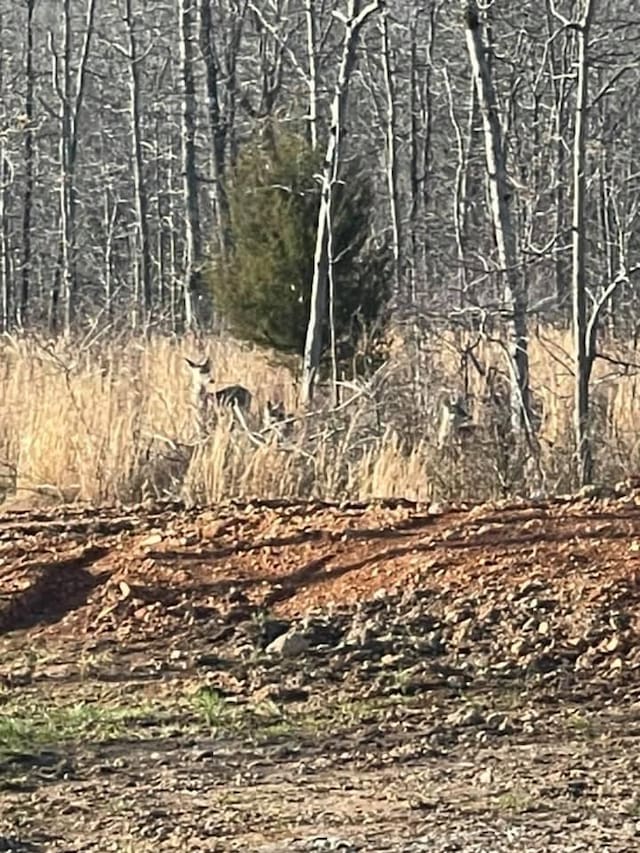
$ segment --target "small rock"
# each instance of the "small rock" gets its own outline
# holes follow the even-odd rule
[[[560,662],[559,659],[552,655],[543,653],[531,659],[529,666],[530,670],[533,672],[544,674],[550,673],[557,669]]]
[[[466,619],[458,623],[453,634],[453,642],[456,644],[464,643],[471,635],[473,627],[473,621],[470,619]]]
[[[512,643],[510,649],[511,653],[516,657],[521,657],[526,654],[530,651],[530,647],[528,642],[525,639],[521,638]]]
[[[309,691],[301,688],[291,687],[280,687],[276,685],[266,685],[252,693],[252,700],[257,703],[270,701],[287,703],[304,702],[308,700],[309,696]]]
[[[456,625],[466,621],[473,617],[473,613],[469,608],[465,607],[460,608],[452,607],[445,610],[444,619],[448,624]]]
[[[273,654],[288,658],[299,656],[308,650],[309,644],[304,635],[296,629],[292,629],[287,632],[279,636],[270,643],[266,648],[267,654]]]
[[[616,652],[624,651],[624,640],[618,635],[614,635],[604,640],[603,640],[598,649],[598,650],[608,654],[612,654]]]
[[[130,585],[125,581],[120,581],[118,585],[122,600],[125,600],[132,596],[132,591]]]
[[[380,666],[387,668],[396,667],[400,668],[400,666],[404,661],[404,657],[400,654],[387,653],[381,656],[380,661]]]
[[[344,853],[350,853],[356,849],[349,841],[340,838],[329,836],[316,836],[308,841],[305,846],[305,850],[314,851],[341,851]]]
[[[354,621],[344,638],[344,643],[349,646],[364,647],[370,643],[373,636],[373,632],[370,623],[366,621]]]
[[[267,619],[260,625],[260,643],[263,648],[266,647],[277,638],[286,633],[292,626],[290,621],[281,619]]]
[[[447,723],[453,725],[465,727],[479,725],[485,722],[484,716],[478,707],[474,705],[470,705],[459,709],[451,714],[447,718]]]
[[[513,730],[509,723],[509,719],[507,714],[503,712],[493,712],[488,714],[485,722],[488,729],[494,732],[506,734]]]
[[[435,654],[438,654],[444,651],[443,634],[441,630],[437,629],[427,634],[423,648]]]
[[[489,625],[494,625],[500,621],[501,615],[500,609],[492,605],[486,605],[480,609],[478,613],[478,617],[480,620],[485,622]]]
[[[567,781],[567,789],[571,796],[578,797],[585,793],[588,787],[588,780],[581,778],[572,778]]]
[[[485,786],[489,786],[492,784],[494,776],[493,768],[489,766],[478,773],[476,777],[476,781],[478,785]]]

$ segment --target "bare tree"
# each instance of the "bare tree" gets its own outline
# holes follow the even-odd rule
[[[228,46],[226,53],[227,71],[222,70],[219,55],[222,49],[221,45],[216,46],[212,7],[212,0],[200,0],[200,49],[204,62],[209,126],[212,150],[212,195],[219,248],[223,255],[229,251],[230,245],[229,210],[226,189],[227,138],[230,124],[235,116],[235,72],[247,3],[245,2],[239,13],[231,15],[231,19],[226,22]],[[221,75],[225,80],[225,92],[221,93]]]
[[[0,328],[4,331],[8,331],[11,327],[13,303],[13,274],[10,250],[10,235],[8,209],[9,188],[13,182],[13,176],[10,162],[5,153],[5,144],[0,135],[0,274],[1,314]]]
[[[127,35],[127,47],[125,51],[129,75],[130,117],[133,174],[136,220],[136,233],[134,267],[134,327],[138,326],[138,320],[141,309],[143,326],[148,324],[151,315],[152,299],[151,268],[152,264],[148,218],[148,200],[144,169],[141,92],[141,66],[144,56],[139,54],[133,0],[124,0],[123,17]]]
[[[546,16],[549,48],[547,53],[550,72],[548,76],[553,92],[553,105],[551,110],[555,160],[554,188],[555,228],[556,246],[554,268],[556,287],[556,297],[558,306],[565,314],[569,291],[569,274],[567,253],[563,250],[568,243],[566,234],[567,228],[567,206],[565,202],[567,179],[567,146],[564,136],[568,123],[568,109],[572,77],[570,68],[571,58],[571,39],[565,39],[560,45],[555,35],[554,26],[555,22],[552,0],[546,0]]]
[[[464,0],[463,7],[466,40],[483,122],[487,173],[489,185],[492,218],[500,270],[504,283],[504,303],[509,313],[512,326],[512,356],[514,367],[514,379],[512,395],[513,428],[519,428],[524,415],[525,424],[529,423],[529,377],[527,319],[527,295],[518,272],[517,244],[510,211],[510,200],[512,192],[507,175],[498,102],[488,58],[488,51],[483,39],[482,28],[478,7],[475,0]]]
[[[401,267],[401,256],[403,247],[399,199],[398,174],[398,161],[396,140],[397,134],[397,113],[394,75],[391,64],[389,36],[389,16],[386,10],[379,17],[381,41],[381,52],[386,98],[386,169],[389,198],[394,270],[394,283],[396,295],[400,292],[402,272]]]
[[[195,141],[197,104],[194,72],[195,54],[193,41],[195,4],[192,0],[177,0],[178,6],[181,72],[183,88],[182,117],[182,161],[186,238],[184,284],[184,302],[185,324],[187,328],[193,328],[196,322],[195,307],[195,299],[198,289],[202,256],[202,248]]]
[[[585,261],[585,199],[586,183],[585,178],[588,98],[588,43],[591,25],[595,11],[595,0],[584,0],[581,16],[577,24],[576,35],[578,41],[577,82],[573,159],[572,269],[572,282],[575,373],[575,392],[574,415],[578,478],[581,485],[591,482],[593,467],[592,453],[589,437],[589,391],[590,355],[588,351]]]
[[[35,0],[27,0],[27,12],[25,58],[25,82],[26,88],[24,102],[24,182],[22,232],[22,263],[20,297],[17,307],[16,318],[18,325],[22,327],[26,326],[32,274],[32,216],[34,181],[34,85],[35,81],[34,68],[34,34],[33,19]]]
[[[62,283],[63,309],[63,328],[65,336],[70,336],[74,314],[76,290],[75,223],[75,189],[74,182],[77,159],[79,124],[85,88],[87,65],[93,32],[96,0],[87,0],[84,37],[75,77],[75,87],[72,80],[72,69],[73,31],[70,0],[63,0],[63,37],[61,54],[57,52],[53,31],[49,30],[49,47],[53,62],[53,86],[59,101],[59,122],[60,219],[61,241],[58,269]],[[58,287],[55,282],[52,297],[52,309],[53,327],[57,326]]]
[[[11,319],[13,295],[12,274],[11,270],[9,240],[10,235],[8,211],[8,191],[13,179],[11,165],[6,153],[6,142],[9,132],[9,120],[3,100],[0,106],[0,252],[0,295],[1,303],[0,328],[4,331],[9,331],[11,324]],[[5,77],[5,55],[3,49],[0,55],[0,92],[4,93],[6,84]],[[2,19],[0,17],[0,48],[4,48],[5,33]]]
[[[340,16],[345,28],[341,62],[331,107],[331,121],[321,180],[321,194],[316,239],[310,311],[304,352],[302,386],[302,400],[305,405],[312,401],[314,383],[322,352],[323,331],[327,322],[329,269],[331,259],[329,254],[332,190],[338,177],[343,131],[349,84],[356,57],[357,42],[361,29],[368,19],[382,7],[383,0],[374,0],[363,7],[361,0],[349,0],[347,16]]]
[[[426,219],[430,193],[429,178],[432,167],[433,117],[433,58],[437,16],[436,3],[431,1],[426,10],[420,3],[411,13],[409,25],[410,42],[409,67],[409,124],[410,146],[409,171],[409,210],[408,214],[411,246],[411,277],[410,302],[416,303],[418,282],[427,279],[426,260],[430,242],[426,226]],[[422,33],[422,19],[426,17],[426,34]]]
[[[313,150],[318,146],[318,69],[317,46],[317,25],[316,12],[314,0],[304,0],[307,41],[308,82],[309,94],[308,129],[309,142]]]

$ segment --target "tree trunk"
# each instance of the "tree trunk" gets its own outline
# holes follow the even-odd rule
[[[476,108],[475,83],[472,78],[469,101],[468,126],[468,136],[466,142],[456,114],[454,97],[447,68],[443,65],[442,72],[449,103],[449,113],[456,140],[457,158],[454,196],[453,203],[453,217],[458,263],[458,290],[457,299],[460,308],[464,307],[468,294],[466,260],[468,213],[468,195],[470,159],[469,155],[473,138],[474,119],[477,119]]]
[[[152,300],[151,257],[148,218],[148,200],[145,180],[142,133],[142,115],[140,91],[140,64],[132,5],[132,0],[125,0],[125,22],[128,40],[128,51],[127,55],[129,75],[131,138],[137,238],[137,256],[134,261],[140,290],[134,301],[134,325],[137,325],[141,310],[142,325],[146,327],[151,319]]]
[[[225,181],[226,157],[226,123],[221,111],[218,87],[219,70],[214,46],[211,7],[211,0],[201,0],[200,11],[200,47],[205,65],[209,123],[212,149],[212,193],[215,211],[219,247],[223,257],[227,255],[231,241],[229,217],[229,209]]]
[[[93,33],[93,23],[96,0],[88,0],[83,44],[76,72],[75,92],[72,83],[72,45],[73,39],[70,0],[63,0],[63,36],[62,57],[58,56],[54,43],[53,33],[49,32],[49,46],[53,61],[53,85],[59,101],[60,132],[59,143],[60,199],[60,220],[61,240],[58,261],[58,271],[54,276],[51,305],[52,326],[57,327],[57,310],[60,287],[62,291],[63,307],[63,330],[66,337],[70,336],[75,312],[76,285],[75,276],[75,218],[74,179],[77,154],[79,120],[85,88],[87,62]]]
[[[166,180],[167,187],[166,192],[168,207],[167,215],[169,228],[169,303],[170,327],[172,332],[177,332],[179,325],[179,302],[177,290],[179,285],[178,255],[177,238],[178,227],[175,201],[177,194],[174,190],[173,160],[172,151],[173,147],[170,139],[168,147],[167,173]]]
[[[577,83],[573,157],[572,267],[572,287],[575,376],[574,423],[576,450],[577,478],[581,486],[590,484],[593,474],[593,465],[591,445],[589,435],[589,382],[593,355],[588,340],[585,257],[586,237],[585,229],[586,155],[588,95],[588,39],[595,8],[595,0],[585,0],[583,13],[576,30],[578,45]]]
[[[104,255],[104,289],[105,311],[107,322],[112,323],[114,318],[113,257],[113,251],[114,235],[118,212],[117,202],[111,200],[111,195],[105,178],[103,209],[104,228],[106,237]]]
[[[33,19],[35,0],[27,0],[27,18],[25,64],[25,82],[26,86],[24,107],[25,115],[24,148],[24,166],[25,170],[24,183],[22,228],[22,262],[20,296],[17,308],[17,322],[22,328],[26,327],[31,286],[32,258],[32,231],[31,227],[34,183],[34,114]]]
[[[374,0],[362,9],[362,0],[349,0],[349,7],[345,27],[342,57],[331,108],[331,124],[322,175],[321,194],[318,218],[311,297],[310,313],[305,344],[301,397],[304,405],[310,404],[313,397],[313,388],[322,353],[323,333],[327,323],[328,315],[329,243],[329,231],[331,215],[332,188],[338,176],[342,143],[342,132],[347,104],[348,87],[356,57],[356,50],[359,33],[366,20],[382,6],[382,0]]]
[[[72,247],[73,233],[72,205],[71,196],[73,187],[70,156],[72,127],[71,104],[71,56],[72,40],[70,0],[64,0],[63,18],[62,77],[60,97],[60,127],[59,150],[60,184],[61,265],[61,275],[63,314],[63,329],[66,337],[70,334],[73,313],[75,292],[73,263],[74,255]],[[55,79],[59,80],[57,72]]]
[[[557,242],[554,264],[556,303],[561,316],[568,319],[569,311],[569,266],[567,254],[564,250],[567,227],[566,192],[567,178],[566,172],[567,150],[564,137],[567,126],[567,93],[571,85],[571,50],[572,40],[566,37],[563,44],[559,46],[554,34],[553,3],[549,0],[545,0],[549,49],[548,56],[550,72],[549,77],[553,92],[553,110],[551,123],[555,153],[554,197],[555,215],[555,238]]]
[[[516,240],[510,212],[510,201],[511,191],[507,177],[497,99],[482,33],[477,3],[473,0],[464,0],[463,7],[465,19],[465,35],[483,121],[486,159],[492,215],[499,263],[503,280],[504,303],[512,321],[512,349],[511,353],[514,369],[511,398],[512,424],[515,431],[520,431],[523,421],[526,427],[530,425],[528,344],[526,312],[527,308],[527,296],[523,281],[518,273]]]
[[[0,329],[4,332],[9,332],[13,323],[13,293],[10,248],[9,217],[7,209],[8,189],[12,181],[12,176],[10,164],[5,154],[4,142],[0,137],[0,283],[1,305]]]
[[[318,98],[317,49],[316,45],[317,39],[317,27],[314,0],[304,0],[307,42],[308,79],[309,95],[308,134],[309,144],[314,151],[317,147],[318,141]]]
[[[196,165],[195,133],[196,125],[196,95],[194,75],[193,22],[194,6],[193,0],[178,0],[181,69],[183,86],[182,130],[183,189],[186,223],[186,240],[184,282],[184,302],[185,324],[189,330],[196,326],[196,302],[199,285],[199,268],[201,260],[201,238]]]
[[[398,165],[396,139],[397,114],[395,96],[395,85],[391,63],[389,40],[388,14],[385,10],[380,17],[381,48],[383,72],[385,83],[386,107],[386,170],[390,209],[395,295],[399,295],[401,287],[402,273],[401,267],[402,247],[401,221],[399,208]]]

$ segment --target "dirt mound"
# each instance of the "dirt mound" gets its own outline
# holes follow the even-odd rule
[[[171,506],[125,510],[73,510],[36,516],[6,514],[0,521],[0,626],[5,633],[19,628],[48,639],[71,637],[82,641],[110,635],[122,640],[200,632],[218,620],[239,622],[260,611],[288,619],[388,600],[406,611],[418,595],[433,616],[447,626],[444,642],[480,647],[487,631],[499,645],[501,655],[530,665],[535,658],[543,668],[562,657],[583,666],[604,662],[617,670],[636,666],[640,587],[640,507],[634,496],[620,500],[491,505],[440,511],[406,502],[339,505],[320,503],[259,502],[202,509]]]
[[[637,741],[640,712],[640,499],[491,505],[441,510],[404,502],[342,505],[269,501],[190,509],[179,505],[103,510],[77,508],[42,514],[8,513],[0,518],[0,767],[0,848],[46,850],[156,849],[267,853],[336,849],[395,853],[458,850],[539,851],[579,849],[638,850]]]

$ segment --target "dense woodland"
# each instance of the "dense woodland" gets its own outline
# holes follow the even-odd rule
[[[529,420],[527,342],[534,329],[553,325],[574,329],[576,436],[582,481],[591,478],[587,434],[589,378],[602,333],[636,341],[640,316],[637,288],[639,276],[640,21],[633,0],[496,0],[492,2],[311,0],[0,0],[0,330],[35,330],[68,335],[89,328],[180,331],[223,323],[202,272],[212,254],[232,252],[228,197],[243,149],[284,129],[303,138],[323,156],[323,202],[343,174],[365,173],[374,187],[370,242],[389,249],[395,317],[474,330],[503,340],[512,351],[515,406]],[[318,237],[310,327],[326,309],[327,245]],[[311,372],[315,342],[308,332],[304,369]]]
[[[189,277],[215,241],[224,240],[225,192],[239,151],[255,129],[285,123],[306,134],[312,144],[325,145],[345,29],[337,4],[315,0],[76,0],[2,0],[0,21],[1,155],[2,163],[1,230],[2,329],[48,323],[52,328],[104,318],[131,322],[189,323],[203,297],[190,301]],[[389,2],[371,15],[362,28],[348,96],[342,157],[358,159],[362,169],[377,176],[376,239],[393,243],[397,256],[397,289],[401,298],[427,311],[491,312],[502,300],[488,197],[483,133],[464,35],[464,2]],[[571,269],[572,157],[576,107],[578,2],[505,2],[487,3],[484,35],[498,100],[518,257],[519,271],[535,318],[560,317],[568,302]],[[589,287],[595,298],[625,265],[627,271],[638,264],[640,22],[631,0],[594,5],[589,41],[589,89],[586,128],[586,248]],[[618,289],[609,314],[613,323],[633,321],[637,312],[632,281]]]

